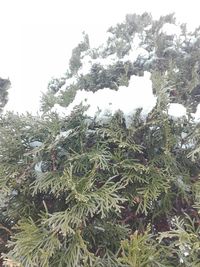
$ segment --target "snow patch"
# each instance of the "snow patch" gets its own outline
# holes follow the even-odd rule
[[[181,30],[180,27],[174,24],[170,23],[165,23],[160,30],[159,33],[163,33],[169,36],[173,35],[178,36],[181,34]]]
[[[35,148],[39,147],[43,145],[43,143],[39,141],[33,141],[29,143],[30,147]]]
[[[144,31],[149,31],[152,27],[151,23],[150,25],[146,26],[144,29]]]
[[[184,132],[181,132],[181,138],[184,139],[188,136],[188,133]]]
[[[168,113],[169,115],[174,118],[179,118],[187,115],[186,110],[186,108],[181,104],[175,103],[171,103],[169,104]]]
[[[85,55],[81,61],[82,65],[82,66],[78,72],[78,75],[85,75],[89,73],[93,64],[93,58],[92,60],[91,56],[87,55],[86,56]]]
[[[195,122],[198,122],[196,123],[200,122],[200,104],[198,104],[196,113],[192,113],[193,119],[194,117]]]
[[[68,112],[66,107],[63,107],[58,104],[55,104],[51,110],[51,112],[55,112],[61,116],[61,117],[66,116],[70,115],[69,114],[69,112]]]
[[[105,68],[106,68],[110,65],[113,65],[114,64],[119,60],[116,54],[111,54],[113,55],[110,55],[105,58],[101,58],[101,57],[97,59],[93,60],[93,64],[99,64],[103,66]]]
[[[67,131],[63,131],[61,132],[57,135],[55,140],[57,141],[63,138],[63,139],[68,137],[72,132],[72,129],[71,129]]]
[[[130,60],[131,62],[135,62],[136,61],[138,57],[142,57],[146,59],[150,58],[149,57],[149,53],[146,49],[141,46],[141,41],[142,43],[141,37],[140,39],[139,34],[135,34],[135,36],[132,41],[131,47],[131,51],[130,49],[129,54],[124,56],[123,59],[124,62]]]
[[[116,54],[114,54],[107,56],[106,58],[100,57],[99,57],[96,59],[92,59],[91,56],[87,55],[84,56],[82,60],[81,59],[82,66],[78,72],[78,75],[85,75],[89,73],[90,73],[91,69],[94,64],[99,64],[104,67],[104,69],[108,68],[109,65],[113,65],[114,64],[119,60]]]
[[[137,48],[132,48],[129,52],[129,54],[124,56],[123,58],[123,62],[129,61],[134,62],[136,61],[138,57],[143,57],[141,58],[148,59],[149,57],[149,52],[145,49],[141,47]]]
[[[12,189],[11,195],[13,196],[17,196],[18,195],[18,191],[14,189],[13,191]]]
[[[41,162],[36,163],[34,168],[36,172],[42,172],[42,161],[39,161]]]

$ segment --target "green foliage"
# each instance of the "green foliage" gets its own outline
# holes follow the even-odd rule
[[[3,258],[17,262],[23,266],[90,266],[101,266],[107,262],[112,266],[170,266],[170,262],[178,263],[181,258],[182,246],[175,254],[171,250],[171,246],[178,247],[171,241],[170,223],[173,227],[173,219],[175,215],[185,216],[181,208],[186,203],[197,203],[199,199],[198,186],[194,187],[193,181],[188,178],[194,168],[200,171],[200,167],[197,163],[190,161],[185,153],[188,163],[183,169],[182,162],[174,148],[178,145],[182,122],[172,122],[165,113],[160,111],[158,106],[151,118],[146,123],[139,119],[139,113],[135,114],[131,128],[127,128],[124,123],[123,113],[119,112],[110,118],[109,123],[103,125],[84,116],[84,107],[78,107],[70,117],[61,119],[55,114],[50,115],[39,118],[24,116],[20,117],[10,114],[3,118],[4,122],[1,131],[3,159],[1,157],[1,181],[4,194],[10,204],[4,214],[17,224],[12,230],[13,234],[8,248],[9,252]],[[165,248],[162,242],[155,240],[154,232],[160,232],[166,237],[170,246]],[[197,251],[192,258],[193,262],[198,262]],[[196,225],[198,217],[189,214]],[[32,141],[40,142],[37,147],[32,147]],[[10,147],[9,142],[11,136],[14,143]],[[176,139],[170,135],[176,130]],[[189,239],[188,244],[194,243],[194,239]],[[151,221],[151,229],[145,230]],[[198,240],[198,235],[196,231],[193,236]],[[168,218],[161,223],[161,217]],[[192,208],[196,213],[196,208],[194,204]],[[176,238],[181,238],[178,231]],[[67,134],[60,136],[61,131]],[[12,130],[16,122],[14,134]],[[37,125],[33,129],[28,126]],[[133,231],[133,236],[127,239]]]
[[[198,125],[195,125],[194,129],[191,133],[190,138],[192,146],[191,148],[192,148],[189,154],[188,153],[188,157],[189,157],[194,161],[198,160],[200,156],[200,124],[196,124]]]
[[[0,78],[0,112],[2,112],[3,108],[6,104],[8,101],[8,89],[10,88],[11,84],[9,79],[4,79]]]
[[[78,83],[78,87],[79,89],[83,88],[88,91],[92,91],[94,92],[100,89],[105,88],[118,89],[118,85],[119,86],[123,85],[128,86],[129,80],[131,76],[131,75],[135,74],[134,68],[130,61],[124,62],[119,61],[115,64],[110,66],[106,69],[102,66],[99,64],[94,64],[91,69],[91,71],[89,74],[80,77]]]
[[[89,38],[87,34],[83,33],[83,41],[79,43],[77,47],[72,50],[72,55],[69,62],[69,67],[71,74],[72,75],[76,74],[79,69],[82,65],[81,60],[81,53],[88,50],[90,46],[89,43]]]
[[[199,232],[200,228],[199,224],[196,224],[195,219],[191,219],[186,213],[184,220],[176,217],[173,220],[173,229],[170,231],[161,233],[159,237],[159,242],[163,241],[165,239],[171,239],[172,241],[169,247],[169,248],[173,253],[173,254],[178,256],[180,260],[180,262],[178,266],[195,266],[195,267],[199,266],[200,262],[199,254],[200,250],[200,239]]]
[[[78,89],[78,87],[74,85],[70,85],[67,89],[68,90],[58,92],[60,93],[57,99],[57,103],[61,105],[62,106],[66,107],[74,100],[76,93],[76,92]]]
[[[62,77],[60,79],[56,78],[51,78],[53,79],[49,82],[48,86],[48,90],[53,93],[56,93],[65,83],[66,78]]]
[[[160,266],[170,266],[167,262],[165,258],[167,258],[166,256],[170,257],[171,256],[167,249],[164,251],[164,248],[157,243],[147,231],[145,233],[141,234],[136,231],[133,235],[130,236],[130,240],[126,240],[122,241],[121,250],[121,256],[118,261],[122,262],[125,266],[135,267]],[[165,255],[163,258],[163,252]]]
[[[55,103],[56,105],[57,100],[54,94],[55,93],[53,93],[51,91],[47,92],[48,93],[42,95],[41,102],[41,110],[44,112],[48,112],[54,105]]]
[[[49,260],[52,256],[55,250],[59,248],[61,245],[54,232],[44,228],[45,227],[38,227],[32,219],[31,219],[26,222],[26,221],[19,222],[19,225],[15,228],[19,231],[12,240],[8,246],[12,247],[14,243],[14,248],[12,251],[13,258],[15,258],[18,260],[19,255],[23,255],[24,260],[20,258],[20,263],[24,266],[37,266],[39,263],[41,267],[48,266]]]

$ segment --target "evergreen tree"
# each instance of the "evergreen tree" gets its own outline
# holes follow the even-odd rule
[[[11,84],[9,79],[4,79],[0,78],[0,111],[1,113],[3,109],[6,104],[7,104],[8,100],[8,90]]]
[[[195,40],[192,45],[185,42],[192,34],[185,33],[184,41],[176,38],[178,49],[165,54],[174,42],[170,36],[161,31],[165,23],[174,24],[175,20],[173,15],[161,17],[159,21],[154,21],[148,13],[141,15],[127,15],[125,22],[109,29],[111,34],[106,45],[95,49],[90,49],[88,39],[74,50],[66,79],[65,88],[60,92],[49,87],[46,96],[43,100],[44,113],[40,116],[7,114],[1,116],[0,125],[0,201],[1,217],[0,232],[1,236],[0,247],[5,266],[32,267],[66,267],[122,267],[187,266],[196,267],[200,266],[200,160],[200,126],[190,114],[191,109],[195,109],[198,103],[199,67],[198,55],[200,38],[198,29],[195,33]],[[131,116],[131,123],[127,124],[125,116],[120,110],[113,115],[108,115],[106,121],[87,115],[87,106],[80,104],[67,116],[60,116],[55,112],[46,112],[56,103],[66,107],[73,101],[79,88],[94,92],[105,87],[117,90],[121,86],[128,86],[131,75],[141,76],[145,70],[150,71],[154,90],[158,101],[153,109],[144,120],[140,109]],[[140,36],[143,41],[139,45],[149,51],[148,58],[140,55],[132,61],[126,58],[135,38]],[[185,104],[188,108],[188,116],[173,119],[169,114],[169,101]],[[87,74],[82,70],[90,56],[91,67]],[[118,60],[110,61],[105,67],[105,60],[115,54]],[[182,56],[181,47],[187,50],[186,57]],[[48,106],[48,98],[50,94],[54,101]],[[185,29],[182,25],[182,37]],[[191,68],[186,67],[190,63]]]

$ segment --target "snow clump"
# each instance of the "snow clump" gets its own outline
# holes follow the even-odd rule
[[[96,92],[90,92],[83,90],[77,91],[75,98],[71,104],[66,108],[59,106],[61,105],[56,104],[52,109],[53,112],[56,112],[63,116],[68,116],[73,111],[74,107],[82,103],[84,105],[88,105],[89,107],[85,113],[92,118],[98,114],[99,119],[107,114],[113,115],[117,110],[121,110],[124,114],[126,119],[134,113],[137,109],[141,108],[142,112],[141,113],[143,117],[146,117],[149,113],[156,105],[156,98],[153,94],[152,87],[152,83],[150,79],[150,73],[145,72],[143,77],[135,76],[136,75],[131,76],[128,87],[124,86],[119,87],[118,91],[115,91],[108,88],[101,89]]]
[[[187,115],[186,108],[181,104],[175,103],[171,103],[169,104],[168,113],[170,117],[171,115],[171,117],[176,119],[177,118],[183,117]]]

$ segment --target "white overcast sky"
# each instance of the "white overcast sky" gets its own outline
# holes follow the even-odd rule
[[[36,112],[39,108],[40,93],[45,91],[49,80],[54,76],[60,76],[66,71],[71,51],[79,41],[83,31],[89,34],[91,45],[98,45],[101,41],[108,27],[122,21],[127,13],[141,13],[146,11],[152,13],[155,18],[175,11],[178,21],[185,22],[191,27],[200,26],[199,0],[191,0],[189,1],[179,0],[107,0],[6,0],[0,0],[0,77],[5,78],[9,77],[11,81],[12,85],[9,96],[9,102],[6,109],[21,112],[29,111]]]

